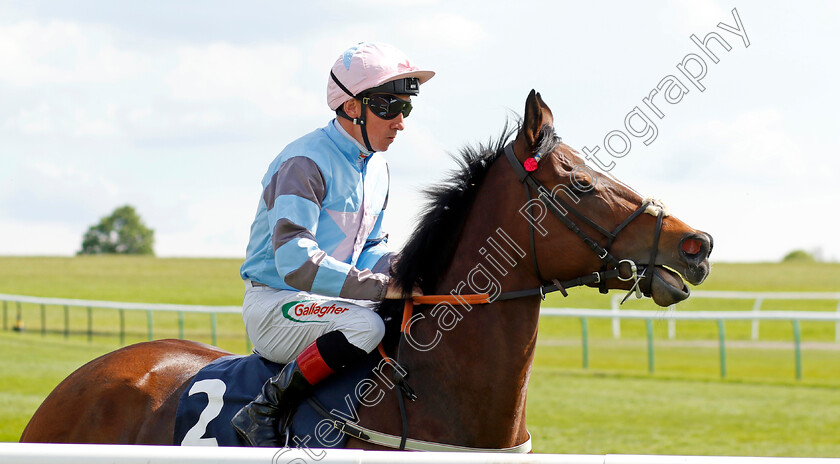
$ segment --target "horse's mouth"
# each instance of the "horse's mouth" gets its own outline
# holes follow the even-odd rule
[[[677,272],[663,266],[659,265],[654,267],[647,293],[654,301],[659,306],[666,307],[684,300],[689,297],[690,291],[683,279]]]

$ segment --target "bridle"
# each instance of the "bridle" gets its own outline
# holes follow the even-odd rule
[[[622,281],[633,281],[633,285],[625,299],[634,291],[641,297],[640,281],[653,275],[647,275],[647,270],[655,266],[663,219],[665,215],[663,207],[652,200],[646,200],[611,232],[607,230],[576,209],[566,201],[556,195],[524,168],[523,164],[515,157],[512,141],[504,147],[504,153],[520,182],[524,185],[528,202],[532,200],[532,191],[536,192],[537,197],[548,210],[570,230],[578,236],[603,261],[601,270],[572,280],[561,282],[556,279],[546,280],[541,273],[536,252],[535,227],[533,222],[529,220],[531,254],[535,273],[543,284],[538,288],[501,293],[495,300],[505,300],[534,295],[539,295],[544,299],[547,293],[558,291],[567,296],[566,289],[577,286],[599,284],[600,293],[607,293],[606,279],[616,278]],[[658,207],[657,218],[650,258],[647,265],[638,265],[631,259],[617,259],[609,252],[617,235],[639,216],[647,211],[650,206]],[[608,239],[607,247],[603,247],[584,232],[572,218],[568,217],[567,211],[571,212],[578,219]],[[622,267],[626,267],[626,273],[622,273]]]
[[[532,200],[532,190],[536,192],[537,197],[565,226],[579,237],[603,261],[601,270],[578,278],[561,282],[554,278],[549,285],[541,273],[536,252],[535,226],[530,220],[530,244],[533,263],[536,274],[543,284],[539,288],[504,292],[493,298],[486,294],[464,295],[454,298],[450,295],[429,295],[406,299],[400,338],[395,358],[399,358],[399,347],[406,338],[406,328],[411,318],[414,304],[437,304],[443,302],[454,304],[484,304],[499,300],[505,300],[538,295],[543,299],[547,293],[558,291],[568,297],[566,289],[584,285],[598,284],[602,293],[607,293],[606,279],[616,278],[622,281],[634,281],[625,299],[635,292],[641,298],[640,282],[651,275],[646,275],[646,271],[655,265],[663,220],[665,214],[663,206],[655,201],[647,199],[620,224],[612,231],[607,230],[573,207],[567,202],[555,195],[525,169],[513,152],[513,142],[509,142],[503,150],[519,180],[525,186],[528,203]],[[516,446],[502,449],[464,447],[418,440],[407,437],[408,429],[404,396],[413,402],[418,397],[406,381],[407,370],[405,376],[396,369],[393,377],[400,390],[397,395],[402,423],[401,435],[391,435],[348,423],[332,414],[314,398],[308,399],[309,404],[336,428],[345,434],[362,440],[393,448],[430,451],[507,452],[526,453],[531,451],[531,438]],[[610,253],[610,249],[619,233],[640,215],[648,211],[651,206],[658,209],[650,260],[647,265],[638,265],[631,259],[617,259]],[[569,211],[581,221],[608,239],[607,247],[603,247],[583,231],[574,220],[568,217],[565,211]],[[379,351],[387,362],[396,362],[389,358],[380,343]],[[626,266],[627,273],[622,273],[622,266]]]

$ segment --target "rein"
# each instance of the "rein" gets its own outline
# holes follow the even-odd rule
[[[580,238],[602,260],[602,270],[566,281],[552,279],[550,284],[541,274],[536,253],[534,224],[529,220],[531,252],[535,273],[544,284],[536,288],[503,292],[491,299],[490,294],[444,295],[424,295],[406,299],[400,331],[400,338],[395,357],[399,358],[399,350],[406,337],[407,326],[413,315],[414,305],[435,305],[443,303],[454,305],[488,304],[497,301],[509,300],[539,295],[543,301],[548,293],[560,291],[564,297],[568,296],[567,289],[583,285],[600,284],[599,291],[607,294],[606,279],[616,278],[622,281],[635,281],[622,303],[635,291],[637,297],[641,297],[640,283],[644,278],[653,279],[645,273],[655,265],[663,220],[665,215],[663,207],[652,200],[646,200],[612,231],[608,231],[550,191],[527,171],[515,156],[512,142],[504,146],[504,153],[519,180],[525,186],[527,201],[532,200],[532,190],[536,192],[538,198],[553,214],[562,223]],[[513,447],[497,449],[489,448],[475,448],[423,441],[407,438],[407,420],[404,396],[414,402],[417,396],[402,374],[395,368],[394,379],[402,392],[397,394],[402,422],[402,436],[386,434],[348,423],[330,413],[314,397],[308,400],[315,410],[332,422],[334,427],[343,433],[358,439],[383,446],[404,450],[423,451],[508,452],[527,453],[531,451],[531,437],[521,444]],[[639,266],[632,259],[617,260],[609,251],[618,234],[635,219],[651,207],[658,208],[656,225],[651,253],[648,264]],[[571,211],[573,215],[609,240],[604,248],[583,231],[574,220],[568,217],[566,211]],[[393,364],[394,360],[388,357],[381,343],[378,348],[385,362]],[[620,271],[626,265],[626,275]]]

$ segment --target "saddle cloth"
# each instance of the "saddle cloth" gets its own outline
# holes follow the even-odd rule
[[[265,381],[278,373],[283,366],[253,354],[248,356],[234,355],[219,358],[200,370],[180,398],[176,415],[174,435],[174,445],[231,446],[247,446],[231,426],[230,421],[235,414],[259,394]],[[364,362],[340,374],[336,374],[317,385],[313,395],[327,410],[349,422],[356,422],[358,405],[357,386],[361,381],[371,376],[371,371],[382,358],[374,351]],[[293,417],[287,447],[339,448],[345,445],[347,437],[336,429],[306,401],[302,401]]]

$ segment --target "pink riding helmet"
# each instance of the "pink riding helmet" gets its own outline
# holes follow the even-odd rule
[[[420,84],[424,83],[435,75],[434,71],[422,70],[413,64],[405,54],[394,46],[385,43],[363,42],[344,52],[333,65],[327,87],[327,98],[329,107],[334,111],[342,104],[366,90],[379,86],[384,83],[398,79],[414,77],[418,79]]]

